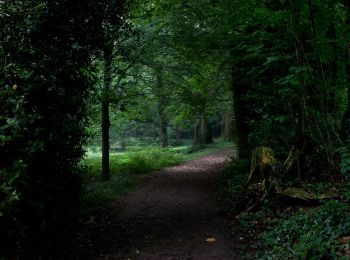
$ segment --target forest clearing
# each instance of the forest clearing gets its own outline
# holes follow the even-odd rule
[[[345,0],[81,0],[0,0],[0,259],[268,259],[350,259],[350,2]]]

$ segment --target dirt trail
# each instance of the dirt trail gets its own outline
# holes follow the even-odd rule
[[[240,259],[234,252],[238,243],[231,236],[228,228],[225,223],[225,217],[219,209],[216,182],[219,172],[222,168],[226,159],[232,155],[232,150],[225,150],[181,165],[165,169],[155,174],[150,181],[126,197],[116,211],[107,213],[109,219],[101,221],[108,224],[101,224],[100,230],[92,231],[95,235],[91,240],[91,244],[97,246],[99,250],[94,250],[93,257],[84,245],[85,253],[90,256],[85,255],[84,259],[159,259],[163,260],[170,259],[197,259]],[[100,245],[106,245],[110,245],[103,250]],[[205,241],[209,238],[216,241]]]
[[[218,207],[215,183],[224,162],[232,153],[229,149],[175,167],[168,168],[157,173],[156,177],[143,187],[136,191],[127,199],[120,215],[119,220],[128,231],[128,238],[134,241],[131,255],[127,256],[120,253],[116,247],[110,255],[103,258],[118,259],[162,259],[239,259],[234,253],[235,240],[231,237],[222,215]],[[215,238],[215,242],[210,243],[205,240],[209,238]]]

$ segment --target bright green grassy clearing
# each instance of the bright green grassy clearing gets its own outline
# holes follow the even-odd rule
[[[136,185],[142,182],[146,177],[145,173],[156,171],[164,168],[182,163],[184,159],[182,155],[170,149],[165,149],[154,147],[149,147],[141,149],[136,149],[123,153],[111,154],[110,159],[110,169],[111,175],[109,181],[102,181],[101,176],[101,156],[99,155],[90,153],[83,161],[83,165],[88,168],[87,174],[84,179],[84,184],[86,192],[83,198],[83,208],[88,211],[95,210],[113,200],[119,195],[121,195],[129,191]]]
[[[110,202],[118,196],[124,194],[129,191],[134,187],[144,181],[146,177],[146,173],[157,171],[167,167],[177,165],[186,161],[190,161],[227,148],[234,147],[229,143],[217,142],[200,150],[189,153],[191,147],[187,146],[181,146],[174,148],[168,148],[150,147],[138,148],[122,153],[112,153],[110,156],[110,168],[111,176],[109,181],[102,181],[101,176],[101,155],[96,153],[89,152],[82,163],[88,168],[87,174],[84,179],[85,194],[83,198],[83,209],[89,211],[96,210],[100,207],[105,205]]]
[[[123,153],[110,154],[110,169],[111,175],[140,174],[147,173],[147,172],[159,170],[165,167],[169,166],[176,165],[184,161],[183,155],[180,154],[171,149],[166,149],[155,147],[148,147],[140,149],[136,149]],[[84,160],[84,164],[89,167],[89,176],[99,176],[101,172],[101,155],[91,155]]]
[[[187,146],[173,148],[177,151],[183,154],[185,154],[185,161],[191,161],[208,155],[222,150],[225,149],[233,148],[234,144],[232,143],[224,142],[220,140],[215,140],[215,143],[206,145],[204,148],[191,152],[191,148]]]

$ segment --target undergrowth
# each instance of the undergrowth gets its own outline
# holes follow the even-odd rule
[[[249,160],[236,160],[226,166],[222,173],[221,183],[222,191],[222,200],[224,208],[229,212],[233,212],[239,201],[243,191],[244,184],[248,177],[249,173],[250,164]]]
[[[260,208],[253,212],[246,213],[236,207],[240,199],[244,193],[243,188],[250,169],[249,161],[241,160],[232,163],[224,170],[222,184],[223,182],[223,200],[228,211],[231,212],[234,219],[234,230],[239,236],[242,243],[242,256],[247,259],[349,259],[350,255],[350,213],[349,209],[350,195],[350,182],[346,177],[337,183],[332,183],[324,181],[303,184],[303,189],[319,194],[332,190],[336,190],[340,195],[338,199],[331,199],[315,205],[298,203],[295,201],[287,201],[274,198],[266,199]]]
[[[136,148],[124,153],[110,154],[110,170],[111,174],[140,174],[149,172],[159,170],[165,167],[175,165],[184,161],[183,156],[170,149],[155,147],[149,147],[145,148]],[[92,155],[84,160],[84,165],[88,166],[88,176],[93,179],[96,177],[100,177],[101,169],[101,155]]]
[[[83,211],[89,211],[94,210],[105,205],[113,200],[117,196],[125,193],[133,187],[144,180],[146,173],[157,171],[169,166],[173,166],[181,163],[184,161],[183,156],[173,150],[155,147],[149,147],[140,149],[134,149],[125,153],[113,154],[110,157],[110,168],[111,176],[109,181],[102,181],[101,176],[101,156],[90,156],[83,161],[83,163],[88,169],[87,174],[85,177],[85,192],[83,198]]]
[[[201,150],[188,154],[189,146],[186,145],[174,148],[162,148],[153,146],[143,147],[136,147],[126,152],[120,153],[115,153],[110,155],[110,169],[111,175],[110,180],[106,182],[101,180],[101,158],[100,154],[90,152],[82,163],[87,169],[87,173],[84,179],[85,192],[83,198],[83,211],[89,211],[99,209],[118,196],[126,193],[136,185],[140,183],[146,178],[148,173],[160,170],[166,167],[177,165],[187,161],[193,160],[227,148],[231,148],[232,144],[218,141],[214,144],[209,145]]]
[[[257,254],[257,259],[342,259],[340,248],[341,246],[340,237],[350,234],[350,216],[348,212],[348,204],[334,200],[327,202],[323,205],[317,208],[306,211],[302,209],[291,216],[287,215],[272,220],[267,223],[269,226],[266,231],[261,234],[260,238],[260,242],[265,251]]]

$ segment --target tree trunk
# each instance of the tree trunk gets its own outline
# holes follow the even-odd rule
[[[109,130],[110,126],[109,107],[110,103],[109,98],[109,92],[111,87],[112,75],[112,60],[113,46],[107,46],[104,50],[104,86],[102,98],[102,176],[103,180],[108,180],[110,176],[109,157],[109,151],[110,147],[109,140]]]
[[[225,120],[226,114],[225,112],[222,113],[221,126],[221,137],[224,141],[226,138],[226,127],[225,123],[226,124]]]
[[[167,104],[166,98],[162,90],[163,85],[161,76],[159,71],[156,71],[156,79],[155,77],[156,85],[156,93],[158,101],[157,107],[158,111],[159,123],[159,130],[160,146],[163,147],[167,147],[168,145],[168,137],[167,128],[168,124],[166,115],[165,111]]]
[[[138,127],[136,130],[136,136],[139,141],[143,141],[144,139],[144,133],[142,129],[143,128]]]
[[[160,143],[161,147],[167,147],[168,145],[168,141],[167,124],[168,126],[166,119],[164,111],[160,104],[158,106],[159,124],[159,131]]]
[[[157,141],[159,134],[158,126],[158,122],[154,122],[153,125],[154,132],[152,133],[154,138],[153,137],[154,141],[154,142],[158,142]]]
[[[350,42],[348,42],[346,48],[344,57],[346,64],[346,69],[347,73],[346,75],[347,93],[347,107],[346,111],[343,116],[340,135],[342,140],[345,144],[349,142],[350,132],[350,60],[349,62],[350,56]],[[344,2],[344,6],[346,6],[348,12],[348,16],[346,20],[346,24],[349,28],[350,24],[350,3],[347,1],[342,1]],[[350,32],[345,32],[348,33]]]
[[[180,145],[181,141],[180,128],[180,127],[177,123],[175,126],[175,134],[176,140],[175,145],[178,145],[176,146]]]
[[[221,131],[221,138],[225,141],[230,141],[233,139],[232,136],[232,120],[230,117],[230,113],[226,111],[222,114]]]
[[[332,60],[330,65],[331,75],[331,80],[332,88],[330,92],[330,97],[329,112],[334,112],[337,110],[336,93],[336,89],[338,89],[338,63],[339,65],[338,54],[339,54],[337,40],[336,27],[334,19],[335,19],[335,15],[333,15],[332,19],[329,26],[329,36],[333,42],[332,44],[333,54],[334,58]],[[334,9],[333,4],[330,0],[329,5],[329,6],[333,11]]]
[[[125,130],[122,130],[121,139],[122,139],[121,142],[121,150],[124,151],[125,151],[127,147],[126,140],[126,134]]]
[[[248,137],[250,130],[247,122],[246,115],[250,114],[246,111],[249,111],[248,105],[245,99],[245,91],[246,87],[244,83],[239,81],[241,79],[235,79],[235,73],[233,65],[232,68],[232,84],[233,106],[234,116],[236,125],[235,125],[237,137],[237,158],[249,158],[250,149],[248,143]]]
[[[193,141],[194,146],[199,146],[207,144],[213,143],[213,139],[210,127],[208,123],[207,119],[205,115],[202,115],[200,119],[197,122],[195,126],[194,137],[194,143]]]

